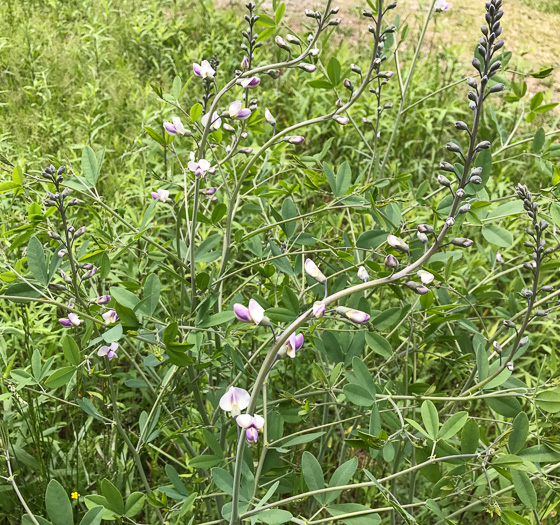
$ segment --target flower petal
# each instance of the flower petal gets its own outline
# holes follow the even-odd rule
[[[248,428],[253,424],[253,418],[254,417],[249,414],[244,414],[237,416],[236,421],[239,427],[247,429]]]
[[[253,425],[255,428],[260,430],[261,429],[264,427],[265,421],[263,417],[259,415],[254,415],[253,420]]]
[[[235,118],[241,109],[242,105],[240,101],[235,101],[230,104],[229,109],[229,113],[231,117]]]
[[[250,322],[252,321],[250,313],[248,308],[243,305],[239,303],[235,303],[233,307],[233,310],[235,315],[237,319],[238,320],[242,322]]]
[[[250,316],[253,322],[257,325],[261,323],[264,317],[264,310],[259,304],[256,300],[252,299],[249,302],[249,306],[248,308]]]

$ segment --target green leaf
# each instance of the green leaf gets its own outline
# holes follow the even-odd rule
[[[298,216],[297,208],[292,199],[286,197],[282,204],[281,214],[283,220],[293,219]],[[290,238],[295,232],[297,228],[297,222],[294,220],[281,225],[282,228],[287,237]]]
[[[55,389],[68,383],[76,371],[76,368],[73,366],[68,366],[59,369],[52,373],[45,382],[45,386],[47,386],[50,388]]]
[[[125,289],[120,287],[112,286],[110,290],[111,297],[115,299],[118,303],[127,308],[133,310],[140,301],[140,300],[136,295],[129,291]]]
[[[90,146],[85,146],[82,152],[82,168],[83,176],[86,182],[91,186],[95,186],[98,179],[101,168],[101,163],[98,159],[98,157],[94,151]],[[101,154],[101,161],[103,157]]]
[[[280,257],[272,261],[273,264],[279,272],[285,273],[289,275],[294,275],[294,272],[288,258],[284,256],[285,257]],[[268,242],[273,256],[279,256],[283,254],[276,242],[272,241]]]
[[[153,315],[158,305],[161,289],[161,284],[159,278],[155,273],[152,273],[147,276],[144,287],[142,300],[137,306],[136,310],[149,316]]]
[[[358,238],[356,245],[357,247],[365,249],[374,249],[378,247],[386,241],[387,237],[387,232],[380,230],[370,230],[362,233]]]
[[[202,105],[200,103],[196,103],[191,107],[190,112],[190,116],[193,122],[198,120],[202,115],[203,111]]]
[[[21,525],[35,525],[35,522],[31,520],[30,516],[28,514],[24,514],[22,518]],[[35,518],[39,525],[52,525],[52,523],[38,515],[34,515]]]
[[[101,486],[101,490],[102,494],[107,500],[108,504],[108,508],[115,512],[120,516],[124,515],[125,511],[125,506],[123,498],[120,492],[115,485],[106,478],[102,480]]]
[[[146,495],[140,492],[132,492],[128,497],[126,501],[125,510],[125,516],[129,518],[133,517],[141,511],[144,505]]]
[[[546,390],[538,393],[535,398],[536,404],[537,406],[546,412],[553,413],[560,412],[560,387],[557,388]]]
[[[530,103],[530,107],[531,111],[535,111],[542,103],[544,98],[544,96],[543,92],[537,92],[531,99]]]
[[[370,507],[355,503],[344,503],[342,504],[337,504],[331,505],[326,508],[327,512],[333,517],[370,510]],[[366,514],[344,519],[336,519],[346,525],[379,525],[382,521],[380,515],[373,513],[369,514]]]
[[[521,406],[518,400],[514,397],[498,397],[494,398],[485,398],[487,405],[493,410],[499,414],[511,418],[516,417],[518,413],[522,410]]]
[[[202,322],[199,326],[202,328],[208,328],[216,326],[225,324],[229,322],[235,318],[235,315],[233,311],[224,311],[212,315],[206,318],[206,320]]]
[[[74,525],[72,506],[70,500],[65,490],[59,482],[53,479],[50,482],[47,488],[45,496],[45,502],[47,513],[53,525]]]
[[[278,7],[276,10],[275,15],[275,22],[277,26],[283,18],[286,8],[286,6],[284,2],[283,1]]]
[[[372,376],[368,368],[364,362],[358,357],[354,355],[352,362],[352,367],[356,381],[353,381],[361,386],[369,392],[371,396],[375,399],[376,389]]]
[[[369,348],[374,352],[382,356],[387,358],[391,358],[393,354],[392,348],[390,344],[384,337],[379,334],[372,332],[366,332],[365,341]]]
[[[292,521],[293,515],[288,511],[280,509],[269,509],[257,514],[259,520],[269,525],[279,525]]]
[[[560,227],[560,204],[559,204],[555,202],[551,204],[550,209],[550,214],[553,221],[556,225]]]
[[[214,467],[222,462],[223,458],[213,455],[201,455],[191,458],[189,461],[189,466],[192,468],[207,468]]]
[[[103,506],[96,506],[87,511],[78,525],[98,525],[102,522],[104,508]]]
[[[305,482],[309,490],[313,491],[326,488],[325,487],[324,477],[321,466],[315,457],[310,452],[304,451],[302,458],[302,471]],[[324,505],[326,500],[325,493],[320,493],[313,496],[320,504]]]
[[[517,454],[525,460],[540,463],[548,463],[560,461],[560,453],[552,449],[545,445],[535,445],[537,446],[528,447]]]
[[[233,477],[228,472],[221,468],[212,468],[212,478],[217,487],[223,492],[231,496],[233,492]]]
[[[331,487],[347,485],[356,472],[358,465],[358,459],[354,457],[341,465],[336,469],[331,478],[328,486]],[[342,491],[337,491],[335,492],[325,493],[324,504],[327,505],[339,497]]]
[[[109,344],[116,341],[120,340],[123,334],[123,328],[121,322],[103,333],[102,337],[105,342]]]
[[[358,406],[370,406],[374,404],[375,399],[369,391],[361,385],[353,383],[346,384],[343,389],[343,392],[350,402]]]
[[[438,434],[438,439],[446,440],[452,437],[463,428],[467,421],[468,417],[468,413],[465,411],[453,414],[448,420],[444,422]]]
[[[302,435],[289,439],[281,444],[281,447],[285,448],[288,447],[306,443],[313,441],[326,433],[324,430],[319,432],[309,433]]]
[[[537,496],[534,488],[529,476],[526,472],[519,470],[510,470],[510,472],[513,482],[515,490],[521,501],[528,509],[533,510],[537,509]]]
[[[374,326],[380,331],[387,330],[391,328],[397,324],[401,316],[402,309],[398,307],[393,307],[385,310],[381,313],[374,317],[371,321]]]
[[[42,284],[44,285],[48,284],[47,270],[45,257],[41,243],[36,236],[32,236],[27,247],[27,261],[29,269],[33,277]]]
[[[513,455],[519,453],[525,445],[529,432],[529,420],[527,414],[524,412],[520,412],[515,418],[512,427],[512,433],[510,434],[508,442],[510,451]]]
[[[485,239],[490,243],[500,247],[510,247],[513,243],[513,236],[511,232],[505,229],[494,224],[485,224],[482,228],[482,234]]]
[[[336,187],[333,191],[337,197],[341,197],[346,194],[351,185],[351,179],[352,177],[350,164],[346,160],[339,168],[336,175]]]
[[[148,126],[144,126],[145,131],[147,132],[150,137],[160,144],[164,146],[166,145],[166,142],[164,138],[157,132],[152,128]]]
[[[172,93],[175,99],[178,100],[180,96],[182,87],[182,82],[180,77],[179,76],[175,76],[172,86]]]
[[[328,63],[327,68],[327,73],[328,77],[332,84],[335,88],[339,83],[341,78],[341,65],[339,61],[335,57],[331,57]]]
[[[537,154],[541,152],[545,142],[546,136],[545,137],[545,132],[543,128],[539,128],[536,133],[533,140],[533,151]]]
[[[437,410],[435,406],[432,401],[427,400],[422,403],[421,408],[422,421],[428,433],[428,436],[433,440],[437,439],[439,427],[439,418]]]
[[[90,400],[86,398],[77,398],[76,402],[84,412],[95,419],[100,421],[104,421],[101,415]]]
[[[69,335],[65,335],[62,340],[63,353],[65,357],[71,364],[76,366],[81,363],[81,357],[78,345],[77,344],[73,337]]]

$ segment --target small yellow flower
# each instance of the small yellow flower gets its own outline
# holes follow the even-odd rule
[[[71,498],[77,500],[80,496],[80,494],[76,491],[75,491],[71,493]]]

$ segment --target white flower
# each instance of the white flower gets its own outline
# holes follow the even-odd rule
[[[219,404],[220,408],[223,410],[231,413],[233,417],[238,417],[242,410],[243,410],[249,406],[250,398],[249,393],[244,389],[231,386],[227,392],[221,397]]]

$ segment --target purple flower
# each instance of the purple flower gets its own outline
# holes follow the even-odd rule
[[[59,323],[64,327],[69,328],[67,327],[72,327],[72,324],[70,320],[66,318],[61,318],[60,320],[59,318]]]
[[[199,178],[203,177],[210,168],[210,163],[205,159],[201,159],[195,162],[195,153],[191,152],[190,156],[190,160],[188,164],[188,167],[190,171],[194,172],[195,176]]]
[[[217,130],[220,128],[222,123],[220,118],[217,112],[212,113],[212,117],[210,125],[210,130]],[[201,119],[201,123],[204,128],[207,126],[209,118],[210,113],[204,114]]]
[[[315,302],[312,308],[313,314],[316,318],[320,318],[324,315],[326,308],[325,304],[321,302],[317,301],[318,302]]]
[[[81,319],[79,319],[78,315],[75,314],[71,312],[68,313],[68,318],[65,318],[59,319],[59,323],[63,326],[65,327],[78,326],[81,324]]]
[[[236,421],[239,427],[246,429],[246,438],[249,443],[256,443],[258,440],[258,431],[264,427],[265,420],[262,416],[256,415],[252,416],[248,414],[244,414],[236,416]]]
[[[246,120],[251,114],[251,110],[247,108],[242,108],[242,104],[241,101],[233,101],[230,105],[228,110],[230,117],[239,120]]]
[[[390,234],[387,238],[387,242],[388,242],[390,246],[399,251],[407,253],[409,252],[409,248],[407,244],[401,239],[397,237],[394,235]]]
[[[57,256],[60,258],[63,258],[66,254],[67,253],[66,250],[62,249],[57,252]]]
[[[307,274],[318,282],[324,284],[327,280],[324,274],[323,274],[312,260],[308,258],[305,262],[304,267]]]
[[[385,266],[389,268],[397,268],[399,264],[398,260],[392,254],[388,254],[385,260]]]
[[[243,88],[248,89],[253,89],[257,87],[260,83],[261,81],[259,77],[253,76],[254,77],[249,77],[245,79],[243,79],[240,83]]]
[[[249,67],[249,61],[247,56],[244,56],[244,57],[241,62],[240,66],[242,70],[247,70]]]
[[[186,131],[179,117],[172,117],[172,123],[168,122],[163,122],[163,126],[167,133],[172,136],[181,135],[185,135]]]
[[[202,192],[206,195],[214,195],[217,191],[218,190],[217,187],[209,187],[202,190]]]
[[[223,410],[231,413],[233,417],[237,417],[241,412],[243,410],[249,406],[250,396],[248,392],[244,389],[231,386],[227,392],[220,398],[219,406]]]
[[[113,342],[110,346],[104,346],[100,347],[97,353],[97,355],[101,357],[105,356],[108,358],[107,359],[111,360],[115,357],[117,357],[116,351],[118,347],[119,346],[117,342]]]
[[[360,266],[357,273],[359,279],[360,279],[364,282],[368,282],[369,280],[369,275],[365,267],[364,266]]]
[[[96,303],[100,305],[104,305],[109,303],[111,299],[111,296],[109,295],[105,295],[98,297],[95,301]]]
[[[293,144],[298,145],[304,142],[305,138],[302,136],[290,136],[285,139],[285,141],[290,143]]]
[[[367,323],[370,319],[370,315],[362,311],[357,310],[343,306],[339,306],[335,309],[337,313],[344,316],[354,323],[358,324],[362,324]]]
[[[436,0],[434,7],[435,12],[439,12],[446,11],[450,8],[450,4],[445,0]]]
[[[284,358],[287,356],[294,359],[296,355],[296,351],[302,347],[304,340],[303,334],[298,334],[292,333],[287,340],[278,351],[278,355],[280,358]]]
[[[116,323],[119,319],[119,317],[115,310],[110,310],[102,314],[102,317],[107,324],[109,324]]]
[[[201,64],[193,63],[193,71],[196,76],[205,79],[214,79],[215,71],[207,60],[203,60]]]
[[[341,125],[345,125],[349,122],[349,118],[346,116],[340,115],[336,115],[332,117],[337,123]]]
[[[155,192],[151,192],[151,195],[154,200],[160,200],[161,202],[165,202],[168,200],[169,196],[169,191],[164,189],[159,189]]]
[[[246,307],[242,304],[236,302],[233,307],[234,314],[239,321],[253,323],[257,325],[270,326],[270,321],[264,314],[264,310],[255,299],[250,299],[248,307]]]
[[[423,270],[418,270],[417,275],[420,279],[423,284],[427,284],[431,283],[434,279],[434,275],[427,271]]]

